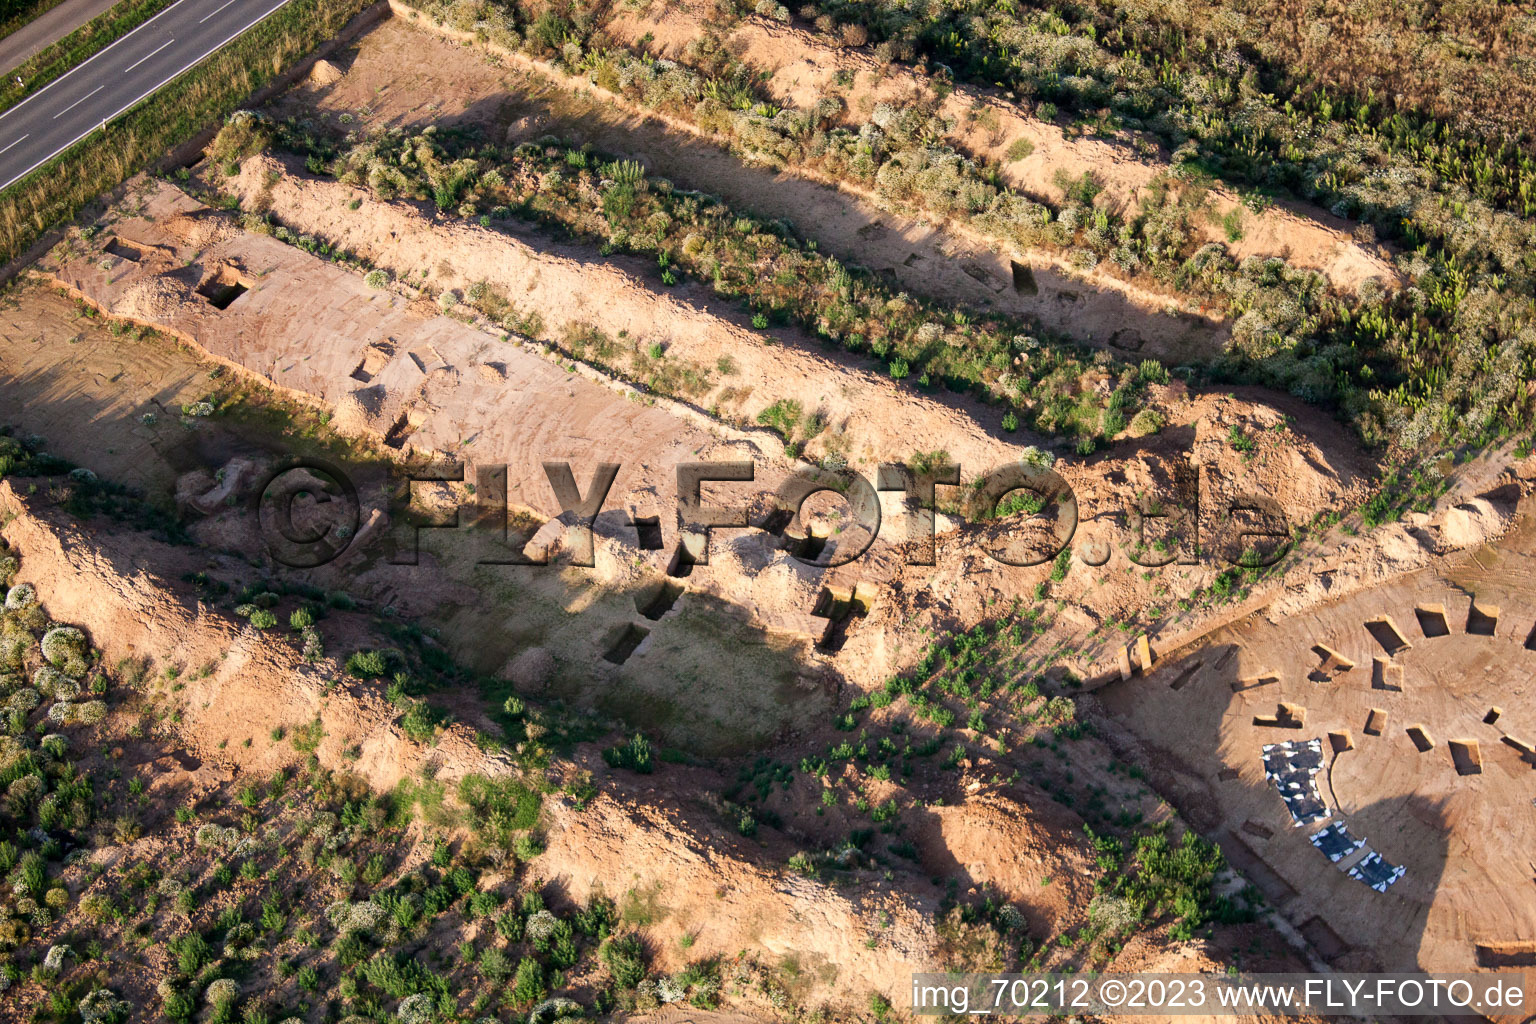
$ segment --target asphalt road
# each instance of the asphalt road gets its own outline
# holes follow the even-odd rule
[[[131,107],[284,5],[289,0],[181,0],[0,116],[0,188],[7,187]]]
[[[65,0],[0,40],[0,69],[15,68],[32,55],[62,38],[114,6],[117,0]]]

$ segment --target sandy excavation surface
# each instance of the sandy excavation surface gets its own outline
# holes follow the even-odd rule
[[[484,350],[480,346],[499,344],[528,360],[528,373],[557,372],[561,381],[572,379],[569,374],[534,354],[506,343],[497,343],[468,326],[448,318],[430,316],[406,305],[402,296],[371,291],[362,286],[356,276],[326,266],[316,258],[282,246],[269,239],[232,232],[172,189],[160,189],[146,199],[154,220],[126,218],[113,225],[113,231],[98,237],[95,244],[101,247],[87,252],[76,252],[53,270],[58,280],[119,316],[131,316],[197,340],[195,348],[269,380],[282,382],[284,373],[292,374],[288,379],[304,386],[284,385],[285,389],[308,401],[327,403],[339,391],[344,395],[369,383],[355,379],[350,371],[367,347],[359,342],[383,332],[401,342],[406,354],[423,351],[410,331],[417,329],[428,329],[436,351],[475,352]],[[803,610],[814,602],[819,584],[817,574],[785,573],[787,566],[782,554],[763,549],[754,555],[752,545],[733,542],[719,547],[718,565],[695,570],[701,578],[685,583],[688,594],[676,608],[662,610],[660,623],[640,614],[646,602],[653,599],[653,586],[663,566],[654,562],[648,573],[623,568],[631,563],[637,553],[634,542],[621,533],[600,529],[599,554],[599,578],[605,582],[595,590],[589,585],[573,584],[569,573],[546,576],[530,590],[492,590],[481,580],[453,582],[452,578],[431,578],[425,587],[420,576],[402,573],[389,567],[375,564],[346,568],[353,583],[388,600],[401,602],[401,607],[427,614],[445,600],[466,608],[476,604],[475,594],[494,593],[498,605],[517,608],[516,615],[497,620],[494,612],[465,613],[458,621],[448,620],[450,634],[466,638],[483,636],[497,631],[486,628],[491,625],[506,627],[517,621],[526,624],[532,609],[551,602],[567,610],[578,609],[588,613],[582,621],[582,642],[548,627],[533,630],[501,629],[501,638],[506,646],[489,645],[488,652],[506,651],[508,656],[520,646],[542,641],[557,653],[557,664],[564,664],[571,673],[583,673],[600,664],[598,655],[607,653],[611,646],[622,645],[631,627],[657,631],[655,637],[643,636],[641,648],[625,653],[616,675],[627,674],[636,681],[630,692],[640,699],[638,703],[612,705],[612,711],[632,717],[643,707],[657,708],[659,702],[682,702],[674,713],[677,718],[691,718],[695,731],[700,723],[698,698],[705,690],[690,696],[688,685],[697,670],[678,671],[678,658],[687,651],[699,647],[701,634],[689,631],[699,629],[696,619],[699,611],[708,608],[706,600],[712,596],[734,603],[758,604],[758,621],[772,618],[772,610],[792,607],[797,601]],[[940,552],[944,555],[935,569],[910,574],[889,558],[861,566],[856,576],[843,569],[840,579],[847,580],[851,589],[856,589],[864,571],[876,576],[877,587],[870,596],[868,614],[849,632],[842,649],[831,656],[816,653],[808,646],[784,648],[782,655],[782,686],[791,689],[767,690],[768,695],[776,699],[781,693],[788,704],[794,705],[807,716],[789,724],[789,729],[804,728],[836,704],[837,681],[875,683],[889,667],[904,664],[916,641],[913,630],[917,622],[963,622],[976,615],[989,604],[1021,592],[1045,570],[1006,570],[987,562],[984,555],[959,545],[959,535],[947,535],[941,539]],[[1271,590],[1269,597],[1302,605],[1326,595],[1335,588],[1337,592],[1349,589],[1344,580],[1338,579],[1344,563],[1355,567],[1355,587],[1404,571],[1435,557],[1436,552],[1481,543],[1483,539],[1508,528],[1511,506],[1522,487],[1518,485],[1460,504],[1448,502],[1446,508],[1417,522],[1411,533],[1399,526],[1400,535],[1358,539],[1358,557],[1343,558],[1319,575],[1303,568],[1289,574],[1278,593]],[[1322,470],[1328,464],[1318,448],[1296,463],[1278,462],[1271,466],[1268,459],[1280,459],[1282,450],[1266,451],[1252,461],[1232,458],[1221,441],[1233,416],[1270,417],[1256,421],[1258,426],[1273,425],[1279,422],[1274,413],[1221,395],[1205,399],[1184,399],[1192,404],[1205,403],[1203,415],[1193,425],[1192,441],[1197,462],[1207,467],[1209,476],[1219,485],[1226,476],[1255,472],[1268,473],[1267,479],[1277,482],[1288,478],[1295,487],[1312,480],[1311,486],[1321,488],[1315,500],[1322,504],[1338,493],[1339,482],[1336,474]],[[928,851],[928,859],[963,864],[971,877],[1005,886],[1010,891],[1027,892],[1040,869],[1025,868],[1013,857],[1000,861],[989,859],[990,833],[982,830],[974,840],[965,831],[986,818],[984,801],[955,812],[953,827],[949,811],[933,815],[933,824],[942,836]],[[311,306],[303,306],[305,313],[300,318],[298,305],[289,307],[294,312],[283,313],[282,301],[301,303],[309,296],[300,290],[302,281],[324,281],[326,294],[348,312],[346,319],[333,321],[324,333],[313,333],[306,336],[311,350],[304,353],[308,360],[280,348],[261,347],[274,344],[269,338],[277,332],[264,335],[257,326],[262,320],[243,321],[242,313],[260,299],[273,304],[260,307],[266,312],[265,321],[280,316],[306,323],[326,324],[325,319],[315,316]],[[1091,620],[1086,616],[1091,613],[1104,614],[1107,609],[1121,607],[1123,602],[1140,599],[1141,587],[1154,587],[1138,573],[1131,572],[1115,563],[1101,576],[1090,574],[1086,567],[1071,576],[1083,595],[1060,617],[1060,627],[1066,635],[1080,635]],[[1299,894],[1296,909],[1312,908],[1313,912],[1293,922],[1316,948],[1335,956],[1344,955],[1358,943],[1367,944],[1369,939],[1351,934],[1346,919],[1334,924],[1329,914],[1348,904],[1341,900],[1330,903],[1331,889],[1318,890],[1316,877],[1298,871],[1283,883]],[[1129,721],[1121,722],[1124,713],[1115,703],[1121,690],[1111,687],[1104,698],[1114,719],[1150,749],[1168,742],[1167,737],[1188,735],[1189,709],[1173,713],[1165,721],[1147,715],[1140,700],[1136,704],[1136,713]],[[1157,481],[1159,469],[1155,461],[1147,462],[1147,455],[1136,455],[1124,464],[1100,464],[1091,468],[1104,475],[1097,478],[1086,466],[1075,471],[1076,484],[1089,494],[1105,494],[1111,484],[1127,480],[1151,485]],[[1242,852],[1253,845],[1251,832],[1240,832],[1241,824],[1251,817],[1280,813],[1275,806],[1260,811],[1260,802],[1271,797],[1262,787],[1248,787],[1250,804],[1240,804],[1232,813],[1242,817],[1235,828],[1217,834],[1229,837],[1228,847],[1241,859]],[[199,527],[200,535],[219,545],[239,549],[253,540],[248,534],[243,535],[236,516],[220,514],[210,518]],[[421,429],[431,430],[434,423],[460,424],[462,415],[485,415],[485,410],[474,404],[461,411],[455,400],[460,393],[452,387],[430,393],[417,377],[409,377],[424,393],[437,395],[447,407],[436,411],[442,419],[427,419],[413,436],[413,445]],[[602,416],[608,406],[632,412],[637,409],[652,418],[670,415],[658,407],[640,406],[615,391],[582,382],[583,387],[589,389],[595,404],[589,415]],[[226,274],[234,276],[247,275],[253,284],[221,310],[197,288]],[[1468,935],[1476,943],[1498,943],[1518,940],[1491,939],[1484,933],[1473,934],[1463,927],[1448,933],[1438,929],[1436,911],[1431,907],[1425,913],[1431,924],[1426,935],[1455,934],[1449,950],[1464,949]],[[1230,771],[1232,764],[1243,764],[1241,745],[1254,746],[1259,740],[1229,742],[1223,737],[1219,757],[1213,757],[1208,767],[1211,773]],[[1408,811],[1380,811],[1368,806],[1359,816],[1363,827],[1370,823],[1377,835],[1392,835],[1392,823],[1403,821],[1401,814]],[[1279,863],[1266,867],[1257,860],[1240,862],[1261,885],[1270,881],[1270,873],[1284,880],[1289,861],[1277,856]],[[384,442],[398,417],[386,414],[372,421],[362,420],[356,428]],[[1398,947],[1361,945],[1385,963],[1396,963],[1415,948],[1409,939]],[[1203,803],[1195,800],[1185,812],[1199,827],[1219,829],[1229,815],[1212,820]],[[733,709],[737,715],[731,719],[718,717],[704,721],[718,723],[768,720],[760,707],[747,703]],[[732,590],[727,571],[739,574],[742,568],[759,566],[753,575],[756,587]],[[1216,732],[1224,728],[1229,719],[1240,725],[1273,710],[1256,711],[1245,704],[1242,711],[1212,724]],[[1468,739],[1461,733],[1470,732],[1473,723],[1458,720],[1442,728],[1449,730],[1440,741],[1448,752],[1450,740]],[[1161,680],[1171,671],[1178,671],[1175,665],[1145,677],[1137,675],[1127,687],[1162,686]],[[1420,879],[1425,874],[1423,858],[1413,861],[1413,845],[1408,843],[1408,851],[1391,863],[1403,863],[1415,872],[1411,879]],[[1410,899],[1416,890],[1420,893],[1420,907],[1426,897],[1426,890],[1413,888],[1423,882],[1404,880],[1402,890],[1388,894],[1388,899]],[[582,864],[598,878],[611,869],[619,870],[620,861],[584,860]],[[674,434],[685,436],[687,431],[699,429],[683,418],[671,417],[666,424]],[[53,296],[40,296],[44,312],[50,309],[58,320],[63,321],[62,301]],[[183,266],[182,252],[190,237],[199,242],[198,255],[190,267]],[[1033,797],[999,794],[992,798],[1004,802],[997,806],[1008,807],[1011,800],[1033,807],[1037,802]],[[1346,641],[1340,640],[1337,648],[1362,666],[1370,662],[1365,654],[1346,649]],[[1442,961],[1434,946],[1425,946],[1430,963],[1463,963],[1465,956]],[[1304,865],[1307,859],[1301,855],[1319,856],[1308,844],[1291,853]],[[1364,892],[1359,883],[1341,876],[1342,883],[1325,872],[1321,877],[1323,881],[1341,885],[1345,882]],[[398,752],[382,753],[378,755],[379,771],[399,770],[385,767]],[[1221,672],[1248,672],[1245,660],[1234,667],[1226,662],[1221,662]],[[1340,705],[1338,720],[1347,722],[1359,708]],[[1175,780],[1167,785],[1183,810],[1178,780],[1182,776],[1169,776]],[[1187,688],[1192,693],[1202,692],[1184,678],[1175,692],[1175,701]],[[761,675],[763,650],[753,650],[749,656]],[[127,252],[130,245],[138,260],[122,255],[110,260],[109,248]],[[363,372],[389,379],[389,364],[369,370]],[[746,693],[749,678],[745,675],[734,685],[736,693]],[[1298,654],[1277,654],[1282,664],[1298,663]],[[651,723],[667,736],[668,720],[664,717]],[[830,962],[840,962],[843,946],[827,953]],[[1473,703],[1486,703],[1493,699],[1488,694],[1476,693]],[[650,796],[637,797],[636,808],[649,807]],[[1261,826],[1294,839],[1299,833],[1281,833],[1272,823]],[[1418,806],[1404,794],[1397,800],[1404,807]],[[699,668],[706,672],[718,672],[719,662]],[[1404,912],[1410,922],[1418,911],[1412,905]],[[673,681],[658,690],[655,681],[661,677]],[[1022,838],[1007,844],[1010,850],[1030,840]],[[1436,897],[1451,900],[1462,899],[1447,889],[1445,895]],[[822,693],[820,701],[807,702],[804,697]],[[1329,932],[1311,921],[1315,916],[1323,921]],[[698,841],[696,832],[688,830],[689,843]],[[481,666],[485,670],[495,671],[494,660]],[[1341,796],[1336,799],[1360,802],[1363,798]],[[157,256],[154,246],[165,246],[164,255]],[[1492,776],[1494,770],[1491,753],[1487,775]],[[789,696],[797,686],[804,691],[797,697]],[[328,342],[333,349],[316,346],[317,341]],[[1304,476],[1298,471],[1311,467],[1311,476]],[[753,742],[762,742],[767,738],[759,733]],[[1290,917],[1289,905],[1277,899]],[[644,876],[637,876],[637,884],[647,884]],[[1186,573],[1190,571],[1174,567],[1171,572]],[[1395,851],[1383,849],[1383,856],[1391,856]],[[25,300],[21,308],[28,309],[32,300]],[[715,631],[713,643],[719,644],[720,635]],[[153,304],[145,303],[145,296],[153,296]],[[386,402],[394,399],[386,387]],[[1190,626],[1198,630],[1199,616]],[[951,836],[950,827],[963,829]],[[560,692],[560,683],[556,679],[554,692]],[[1013,819],[1010,811],[1000,822]],[[498,390],[492,393],[500,400],[503,394]],[[1094,479],[1104,491],[1095,491]],[[642,589],[646,597],[644,601],[637,596]],[[583,642],[586,656],[578,654]],[[1041,920],[1060,921],[1048,915]],[[1272,703],[1268,694],[1263,694],[1265,702]],[[1475,819],[1476,813],[1468,812],[1469,820]],[[743,535],[742,542],[750,541],[750,535]],[[1448,613],[1453,617],[1460,612],[1454,609]],[[1210,664],[1215,672],[1217,663],[1214,659]],[[582,846],[582,850],[592,851],[592,846]],[[487,648],[483,641],[478,641],[480,648]],[[515,401],[516,391],[508,389]],[[1163,723],[1155,726],[1146,724],[1159,721]],[[1276,887],[1282,896],[1287,890]],[[1293,440],[1287,450],[1295,450]],[[794,733],[779,733],[781,738]],[[1401,608],[1396,614],[1403,620]],[[881,795],[877,790],[873,795],[878,799]],[[1427,710],[1419,717],[1429,717]],[[1250,726],[1250,731],[1264,729]],[[210,478],[204,485],[213,486]],[[774,564],[785,568],[774,570]],[[517,670],[509,665],[507,672]],[[1513,707],[1515,701],[1505,700]],[[627,813],[642,813],[633,809]],[[90,330],[101,331],[93,325]],[[1306,621],[1299,617],[1294,622]]]
[[[796,1004],[845,1008],[862,1002],[870,991],[900,993],[914,967],[939,962],[959,936],[936,929],[935,908],[943,892],[930,878],[956,877],[974,893],[997,892],[1017,907],[1030,932],[1049,936],[1082,926],[1091,896],[1092,852],[1077,816],[1026,779],[1006,784],[967,772],[957,779],[962,796],[915,807],[903,833],[913,843],[917,864],[895,872],[856,867],[831,885],[784,869],[786,859],[817,838],[792,828],[743,840],[717,797],[727,778],[713,767],[675,764],[651,778],[607,771],[592,745],[581,746],[566,768],[598,775],[602,791],[584,811],[556,794],[546,798],[542,833],[548,846],[533,868],[561,899],[578,903],[601,891],[632,907],[659,970],[676,970],[700,956],[741,954],[784,971]],[[424,745],[406,736],[380,685],[348,678],[335,660],[303,661],[296,645],[262,632],[206,602],[190,578],[196,573],[235,583],[254,574],[245,558],[197,547],[167,545],[109,524],[81,524],[43,493],[0,481],[0,537],[25,560],[22,578],[46,596],[49,617],[82,624],[110,658],[141,659],[152,672],[202,666],[174,691],[187,756],[157,768],[159,787],[206,786],[209,780],[265,776],[301,757],[281,733],[317,720],[322,726],[316,756],[384,790],[415,776],[451,784],[467,775],[515,772],[507,753],[483,750],[471,719],[449,726]],[[1192,969],[1212,962],[1199,942],[1132,946],[1126,957],[1136,970]],[[367,616],[337,613],[327,618],[326,641],[339,651],[379,641]],[[1267,946],[1261,964],[1295,970],[1301,961],[1257,924],[1228,939],[1238,944],[1251,934]],[[1109,757],[1090,739],[1080,771]],[[1143,810],[1157,815],[1155,796],[1143,794]],[[832,835],[847,825],[834,819],[824,826]],[[775,1019],[770,1006],[755,1019]]]
[[[546,517],[557,512],[541,462],[568,457],[580,482],[598,460],[624,463],[608,507],[658,520],[663,546],[643,553],[632,529],[604,561],[608,582],[633,584],[667,566],[675,547],[675,465],[684,460],[748,459],[757,465],[754,483],[715,492],[756,509],[786,470],[776,436],[713,424],[696,408],[643,401],[631,390],[544,358],[523,339],[502,341],[412,300],[409,289],[369,289],[358,276],[264,236],[248,234],[168,185],[153,184],[94,241],[66,243],[50,267],[55,279],[110,314],[163,328],[213,356],[334,413],[336,426],[392,448],[509,464],[510,502]],[[567,317],[666,345],[668,357],[711,364],[728,355],[738,366],[731,387],[746,393],[743,419],[782,396],[823,412],[856,467],[905,456],[918,437],[939,442],[970,476],[1017,458],[1022,447],[980,427],[970,400],[915,393],[785,332],[775,345],[681,291],[657,294],[626,270],[530,234],[518,236],[454,219],[438,222],[408,203],[382,203],[335,182],[307,180],[266,158],[252,158],[240,180],[269,191],[275,213],[289,222],[405,274],[425,265],[439,287],[464,286],[483,275],[503,285],[550,326]],[[1174,383],[1157,394],[1171,427],[1086,462],[1062,459],[1056,468],[1078,497],[1080,531],[1073,542],[1083,565],[1065,581],[1075,600],[1059,627],[1082,635],[1109,618],[1132,619],[1150,607],[1163,610],[1209,581],[1224,563],[1215,558],[1143,572],[1127,558],[1136,500],[1194,506],[1180,479],[1196,474],[1201,542],[1217,550],[1231,527],[1225,509],[1257,493],[1278,502],[1293,524],[1345,501],[1363,486],[1365,462],[1338,429],[1322,423],[1302,431],[1263,395],[1194,394]],[[898,506],[886,502],[892,522],[869,557],[829,573],[817,572],[744,536],[723,567],[690,584],[756,610],[753,616],[812,639],[825,635],[813,612],[827,586],[850,594],[865,584],[872,628],[854,633],[850,671],[868,686],[910,658],[907,629],[952,628],[998,601],[1011,602],[1046,578],[1049,565],[1011,569],[984,555],[974,531],[941,540],[934,570],[901,566]],[[1474,543],[1497,525],[1497,517],[1443,532],[1437,520],[1411,533],[1396,525],[1371,538],[1348,539],[1349,555],[1327,572],[1292,571],[1274,581],[1297,606],[1422,565],[1437,550]],[[1193,616],[1152,617],[1153,640],[1161,646],[1225,613],[1195,609]],[[1090,676],[1114,671],[1119,647],[1102,637],[1081,650],[1073,669]],[[1254,452],[1239,452],[1226,441],[1234,426],[1256,438]],[[603,632],[600,644],[619,644],[623,638]],[[609,435],[623,444],[593,448]]]
[[[161,441],[166,423],[174,426],[182,406],[201,400],[207,394],[207,370],[193,354],[163,340],[141,340],[128,334],[112,335],[96,320],[82,317],[78,304],[54,291],[35,288],[0,305],[0,393],[8,417],[24,411],[25,431],[43,436],[53,452],[78,463],[97,462],[118,481],[164,497],[174,494],[177,476],[188,467],[163,458]]]
[[[242,367],[285,391],[333,408],[342,431],[373,430],[395,449],[413,448],[463,457],[482,452],[518,465],[510,477],[519,483],[541,479],[543,459],[571,459],[580,478],[600,458],[622,463],[634,477],[619,480],[617,494],[641,491],[668,473],[683,456],[714,443],[712,436],[644,403],[614,400],[611,392],[512,344],[495,340],[450,318],[411,310],[403,297],[367,288],[361,279],[264,236],[246,234],[173,188],[151,187],[139,218],[107,242],[97,263],[75,262],[70,282],[117,315],[157,326],[195,343],[215,359]],[[548,493],[514,491],[511,500],[551,516],[560,511]],[[229,304],[222,310],[208,294]]]
[[[1536,580],[1530,569],[1531,514],[1527,500],[1517,520],[1509,519],[1522,488],[1511,483],[1483,499],[1498,504],[1513,527],[1504,537],[1388,583],[1301,614],[1251,617],[1216,632],[1144,678],[1114,684],[1097,694],[1134,751],[1155,765],[1156,785],[1204,832],[1221,836],[1233,859],[1331,963],[1352,970],[1463,970],[1508,968],[1527,963],[1536,942],[1536,905],[1529,899],[1531,820],[1526,810],[1536,795],[1536,708],[1530,683]],[[1265,773],[1260,750],[1267,744],[1320,741],[1321,769],[1314,779],[1326,809],[1317,821],[1299,826]],[[1335,821],[1363,844],[1333,864],[1308,839]],[[1374,853],[1406,873],[1382,893],[1347,873]]]
[[[452,728],[429,746],[410,741],[393,721],[398,716],[375,686],[326,683],[342,675],[337,664],[306,665],[290,645],[271,643],[259,633],[201,605],[178,576],[190,570],[230,571],[240,563],[230,558],[211,566],[201,551],[155,544],[138,535],[83,530],[59,510],[33,506],[7,482],[0,483],[5,540],[26,555],[26,579],[49,597],[48,613],[60,620],[86,623],[112,657],[148,657],[157,665],[215,665],[214,672],[186,686],[183,734],[200,760],[232,770],[268,773],[295,758],[291,746],[271,740],[273,729],[322,718],[325,736],[317,753],[328,763],[345,763],[383,790],[431,765],[437,777],[449,782],[468,774],[507,772],[507,757],[479,750],[469,727]],[[675,787],[690,791],[709,778],[608,792],[583,813],[554,800],[547,801],[549,847],[537,865],[544,876],[581,901],[596,887],[618,896],[635,891],[655,901],[654,945],[663,965],[709,954],[732,956],[746,946],[781,956],[797,953],[810,969],[823,962],[857,974],[863,987],[897,990],[911,965],[936,956],[930,892],[913,895],[879,885],[853,896],[753,866],[757,857],[706,812],[675,805]],[[1069,913],[1060,891],[1032,893],[1042,914]],[[865,946],[870,924],[883,913],[892,921],[876,948]],[[1040,837],[1040,850],[1072,850],[1073,839]],[[695,949],[685,958],[675,938],[684,932],[695,935]],[[343,761],[341,752],[355,746],[360,753]],[[1053,865],[1068,854],[1051,852]]]

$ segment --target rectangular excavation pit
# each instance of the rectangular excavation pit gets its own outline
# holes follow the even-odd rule
[[[1369,712],[1363,731],[1368,735],[1379,736],[1383,734],[1388,722],[1388,712],[1382,709],[1372,708]]]
[[[1492,725],[1496,723],[1503,713],[1501,708],[1495,706],[1490,708],[1483,719],[1484,724]]]
[[[242,280],[239,275],[227,267],[223,267],[203,281],[195,291],[202,296],[216,309],[225,310],[237,299],[248,290],[248,283]]]
[[[795,553],[802,559],[808,562],[814,562],[821,557],[829,542],[829,538],[813,533],[808,533],[803,541],[798,545],[798,549]]]
[[[1485,968],[1503,968],[1536,967],[1536,941],[1515,941],[1495,943],[1479,943],[1475,946],[1477,966]]]
[[[1449,635],[1448,621],[1443,605],[1434,604],[1418,606],[1414,611],[1424,638],[1432,638]]]
[[[394,352],[393,337],[387,342],[374,342],[365,349],[361,360],[350,375],[351,378],[367,385],[387,366]]]
[[[633,624],[628,624],[612,646],[604,653],[603,658],[613,664],[623,664],[630,658],[641,644],[649,635],[649,630],[640,627]]]
[[[1258,727],[1300,729],[1304,727],[1306,708],[1301,706],[1282,702],[1277,704],[1276,711],[1273,716],[1254,716],[1253,725]]]
[[[1328,733],[1331,750],[1336,754],[1352,750],[1354,746],[1351,733],[1347,730],[1339,730]]]
[[[1177,691],[1182,689],[1200,669],[1203,665],[1203,659],[1197,659],[1182,667],[1170,684],[1170,689]]]
[[[1229,767],[1221,769],[1218,773],[1218,779],[1223,782],[1239,780],[1240,776],[1240,771],[1236,768]]]
[[[107,253],[132,262],[139,262],[143,258],[144,252],[141,248],[133,244],[127,242],[114,235],[107,243],[103,250]]]
[[[1478,741],[1469,739],[1452,739],[1448,744],[1455,767],[1459,775],[1463,776],[1480,774],[1482,765]]]
[[[1254,884],[1258,887],[1270,904],[1282,909],[1298,896],[1298,892],[1257,853],[1241,833],[1229,833],[1230,847],[1226,841],[1221,844],[1234,865]]]
[[[419,424],[413,421],[410,412],[406,411],[401,413],[385,434],[384,443],[392,449],[403,450]]]
[[[870,604],[869,588],[864,584],[857,584],[852,591],[840,588],[824,587],[811,611],[812,616],[829,620],[829,624],[818,646],[820,650],[834,652],[840,649],[854,620],[867,615]]]
[[[1388,655],[1395,655],[1412,647],[1390,616],[1382,616],[1381,618],[1369,621],[1364,624],[1366,629]]]
[[[1258,838],[1265,839],[1269,839],[1273,837],[1273,830],[1269,827],[1253,819],[1247,819],[1241,827],[1243,831]]]
[[[666,571],[668,576],[675,578],[686,578],[691,575],[695,564],[689,555],[684,544],[679,542],[673,552]]]
[[[1237,693],[1278,683],[1279,679],[1278,675],[1266,673],[1256,677],[1235,680],[1230,684],[1232,692]]]
[[[1524,644],[1525,649],[1536,651],[1536,625],[1534,625],[1529,633]]]
[[[634,601],[637,609],[646,618],[653,621],[659,620],[672,609],[686,589],[681,585],[668,579],[648,592],[644,591],[636,595]]]
[[[1536,768],[1536,748],[1531,743],[1516,737],[1507,734],[1500,737],[1502,742],[1519,753],[1521,760]]]
[[[1373,657],[1372,689],[1401,692],[1403,688],[1403,666],[1393,663],[1389,658]]]
[[[1336,677],[1353,669],[1354,663],[1327,645],[1319,643],[1310,648],[1319,659],[1319,665],[1307,676],[1312,682],[1331,682]]]
[[[1422,725],[1415,725],[1407,728],[1406,732],[1420,753],[1424,753],[1432,750],[1435,744],[1427,728]]]
[[[663,534],[659,515],[650,517],[635,517],[633,521],[637,534],[638,544],[641,550],[662,550],[664,546]]]
[[[1015,260],[1010,260],[1013,290],[1019,295],[1038,295],[1039,289],[1032,268]]]
[[[1501,610],[1498,606],[1480,605],[1474,600],[1469,607],[1466,628],[1467,633],[1475,635],[1490,636],[1495,635],[1497,621]]]
[[[1349,947],[1339,935],[1320,917],[1314,916],[1300,926],[1300,932],[1325,960],[1330,961],[1348,951]]]

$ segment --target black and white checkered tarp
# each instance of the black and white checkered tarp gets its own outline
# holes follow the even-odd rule
[[[1262,758],[1266,776],[1278,790],[1297,827],[1313,824],[1327,819],[1330,813],[1316,785],[1315,776],[1323,764],[1321,739],[1287,741],[1283,743],[1266,745],[1262,749]]]
[[[1357,865],[1349,870],[1350,877],[1360,880],[1378,892],[1383,892],[1405,874],[1405,867],[1395,866],[1384,860],[1378,853],[1372,852]]]
[[[1309,837],[1312,844],[1336,863],[1358,850],[1365,845],[1365,840],[1355,838],[1348,830],[1343,822],[1336,821]]]

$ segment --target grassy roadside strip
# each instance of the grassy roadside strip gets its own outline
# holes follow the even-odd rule
[[[16,258],[50,226],[74,217],[87,202],[125,180],[201,130],[220,121],[285,68],[339,33],[349,20],[368,6],[368,0],[295,0],[110,125],[107,130],[90,136],[0,194],[0,264]]]
[[[86,60],[105,47],[133,30],[170,5],[175,0],[120,0],[113,7],[6,72],[0,83],[0,113],[8,109]],[[18,75],[24,80],[25,86],[17,86],[15,80]]]
[[[0,9],[5,12],[3,20],[0,20],[0,40],[40,17],[64,1],[62,0],[21,0],[0,5]]]

